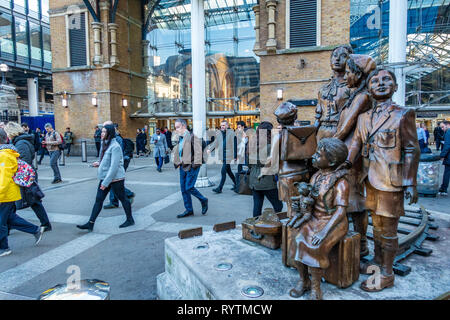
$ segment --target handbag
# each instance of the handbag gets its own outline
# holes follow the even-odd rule
[[[250,175],[249,172],[241,172],[243,173],[238,173],[239,175],[239,181],[238,192],[239,194],[248,195],[252,195],[252,191],[249,186],[249,180]]]
[[[295,161],[307,159],[311,158],[316,151],[317,146],[316,135],[316,128],[313,124],[308,126],[288,126],[282,129],[281,146],[281,161]]]
[[[15,202],[16,206],[16,209],[19,210],[27,208],[36,203],[37,203],[41,201],[41,199],[45,197],[45,195],[42,191],[39,186],[36,182],[33,182],[31,186],[29,187],[20,187],[21,199]]]
[[[168,153],[164,158],[164,164],[166,164],[170,163],[170,157]]]

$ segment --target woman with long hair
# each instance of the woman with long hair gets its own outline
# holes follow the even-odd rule
[[[99,214],[102,208],[104,200],[111,189],[121,202],[126,214],[126,221],[118,227],[122,228],[134,225],[134,220],[132,216],[131,203],[125,195],[124,181],[125,183],[125,172],[123,164],[124,162],[122,150],[115,138],[116,135],[114,125],[107,125],[103,127],[101,137],[102,141],[102,145],[100,157],[100,161],[93,164],[94,167],[98,167],[98,179],[100,180],[97,192],[96,199],[91,215],[90,219],[85,225],[77,225],[77,228],[92,231],[94,226],[95,221]]]

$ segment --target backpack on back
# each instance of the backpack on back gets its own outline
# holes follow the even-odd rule
[[[34,170],[31,165],[22,160],[18,159],[18,167],[16,172],[13,177],[13,181],[18,185],[22,187],[29,187],[32,185],[36,178],[36,174]]]
[[[59,149],[62,150],[66,149],[66,144],[62,135],[58,132],[59,135],[62,143],[58,145]],[[53,132],[53,138],[54,136],[55,140],[57,139],[56,136],[56,131]]]
[[[123,151],[124,155],[129,157],[132,158],[133,158],[133,153],[135,146],[132,140],[127,138],[123,138],[123,145],[124,149]]]

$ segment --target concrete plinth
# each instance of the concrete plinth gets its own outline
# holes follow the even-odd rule
[[[247,286],[258,286],[264,290],[264,294],[257,299],[294,299],[289,296],[289,290],[298,282],[298,274],[296,270],[285,267],[281,261],[281,250],[271,250],[242,239],[241,228],[218,233],[212,231],[206,232],[201,236],[182,240],[177,237],[165,239],[165,272],[159,275],[157,281],[157,292],[159,299],[184,299],[203,300],[207,299],[228,300],[255,299],[244,296],[240,291]],[[438,256],[432,257],[419,257],[424,260],[421,264],[411,257],[412,271],[409,275],[404,277],[396,276],[395,287],[376,293],[368,293],[361,290],[358,285],[369,276],[361,275],[358,281],[350,287],[345,289],[340,289],[333,285],[326,283],[322,283],[324,298],[329,300],[374,299],[433,299],[449,290],[450,274],[445,253],[449,250],[443,247],[443,253],[436,249]],[[220,263],[228,263],[233,265],[229,271],[220,271],[215,268]],[[299,299],[310,299],[308,293]]]

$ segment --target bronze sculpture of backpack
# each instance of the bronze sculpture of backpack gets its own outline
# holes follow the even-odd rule
[[[317,146],[316,135],[316,127],[313,125],[306,126],[287,126],[282,129],[281,146],[281,161],[294,161],[307,159],[311,158],[316,151]]]

